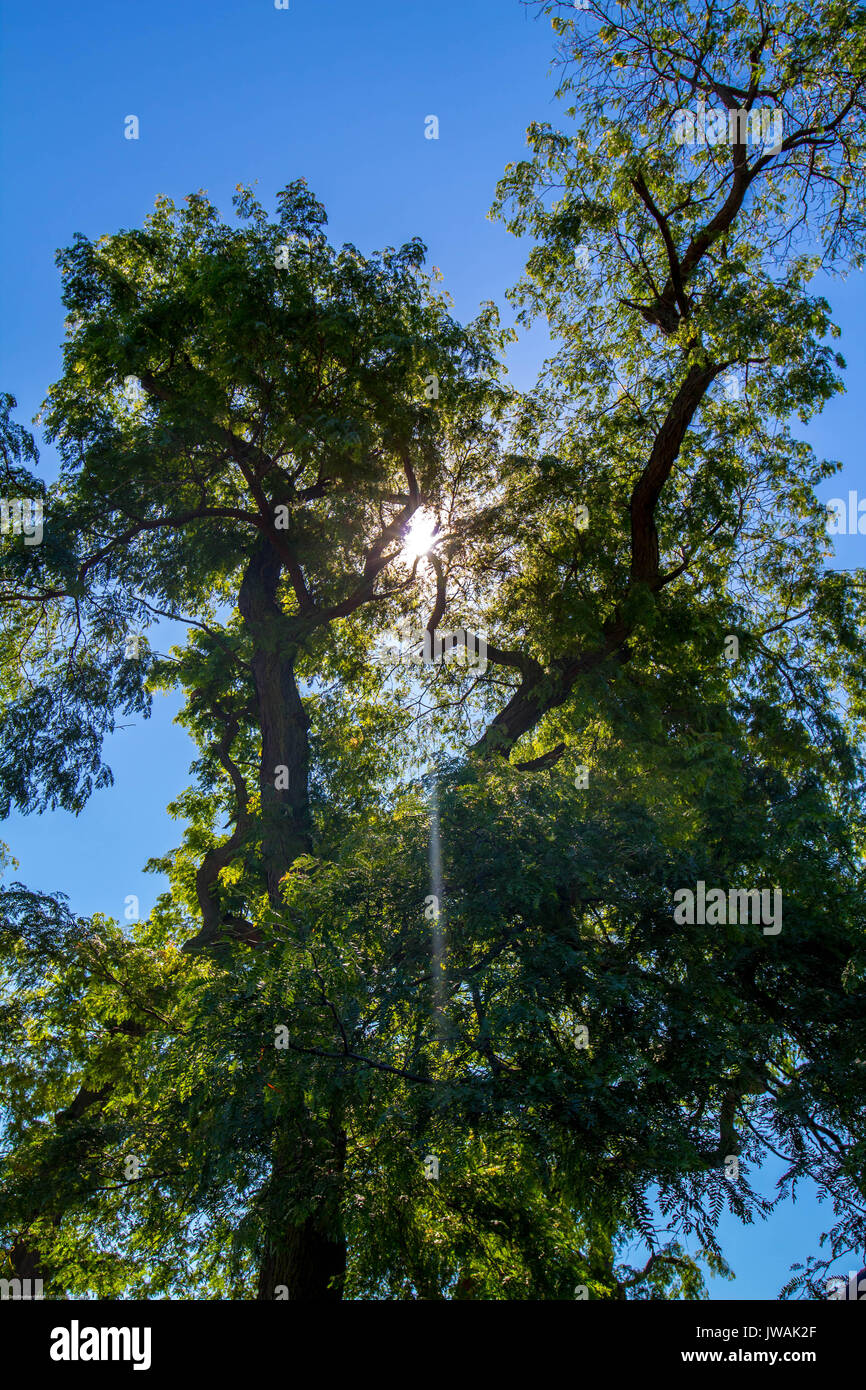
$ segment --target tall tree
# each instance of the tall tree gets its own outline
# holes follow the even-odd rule
[[[828,1251],[796,1276],[789,1291],[818,1291],[827,1265],[866,1238],[862,1061],[855,1038],[863,1010],[863,577],[826,570],[826,516],[813,487],[832,472],[789,429],[840,389],[829,306],[807,288],[815,269],[859,262],[862,225],[863,22],[851,5],[595,6],[547,5],[562,40],[569,129],[531,128],[531,158],[506,171],[496,208],[535,242],[517,298],[522,318],[545,314],[557,346],[535,392],[516,397],[500,384],[504,335],[491,306],[463,330],[424,277],[419,243],[372,259],[327,245],[323,211],[301,183],[282,194],[276,223],[241,190],[242,230],[227,228],[200,194],[179,211],[163,200],[142,230],[76,244],[61,256],[70,320],[64,374],[49,396],[47,424],[65,459],[41,546],[7,552],[3,594],[10,665],[2,719],[17,751],[0,769],[10,803],[76,807],[105,774],[98,747],[118,708],[142,708],[157,687],[185,690],[184,722],[201,750],[193,785],[173,807],[189,823],[181,848],[158,863],[171,885],[147,923],[126,934],[110,922],[76,923],[60,901],[14,886],[5,895],[4,1075],[13,1075],[2,1221],[16,1267],[45,1268],[55,1288],[301,1298],[693,1297],[702,1292],[700,1262],[682,1242],[695,1233],[708,1268],[725,1270],[714,1232],[724,1202],[745,1221],[767,1210],[747,1174],[770,1151],[789,1160],[780,1195],[807,1176],[823,1185],[837,1209]],[[421,634],[477,632],[485,661],[385,665],[375,642],[402,621]],[[709,911],[685,922],[675,904],[701,883],[732,901],[755,890],[782,896],[774,924]],[[136,660],[121,634],[167,614],[191,624],[185,647]],[[425,516],[439,528],[412,549],[412,528]],[[647,1262],[630,1263],[636,1236],[650,1246]]]

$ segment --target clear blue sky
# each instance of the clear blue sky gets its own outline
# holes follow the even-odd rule
[[[275,10],[272,0],[154,0],[139,5],[83,0],[71,6],[9,0],[2,18],[0,301],[3,328],[0,387],[18,397],[20,422],[30,422],[59,371],[63,316],[53,252],[80,231],[93,236],[140,224],[159,193],[178,199],[203,187],[228,217],[235,184],[257,182],[258,198],[271,208],[274,191],[302,175],[328,209],[332,239],[352,241],[366,251],[421,235],[463,319],[474,315],[480,300],[495,299],[505,311],[504,292],[520,275],[525,250],[486,214],[505,163],[523,157],[525,127],[532,120],[555,119],[550,28],[516,0],[290,0],[289,10]],[[164,807],[186,784],[192,745],[172,721],[177,705],[162,697],[151,720],[114,735],[108,750],[116,785],[94,796],[79,818],[61,812],[28,820],[15,816],[0,831],[20,863],[19,876],[32,887],[67,892],[74,910],[122,916],[126,895],[138,894],[144,916],[162,885],[141,866],[179,841],[180,831]],[[818,451],[845,463],[842,480],[823,490],[827,498],[865,490],[861,401],[866,393],[866,359],[861,330],[866,304],[863,276],[822,286],[843,329],[841,349],[848,359],[848,396],[835,401],[806,433]],[[797,1207],[753,1228],[725,1221],[722,1241],[738,1277],[735,1284],[714,1282],[712,1296],[773,1298],[792,1261],[815,1247],[815,1233],[830,1224],[828,1212],[804,1194]],[[519,342],[508,359],[517,384],[530,384],[545,348],[543,332]],[[866,561],[866,536],[838,541],[836,563],[849,566]],[[139,116],[140,140],[123,139],[124,118]],[[440,139],[424,139],[426,116],[439,117]],[[42,471],[53,478],[57,461],[45,447]]]

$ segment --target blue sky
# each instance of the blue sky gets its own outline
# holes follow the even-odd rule
[[[518,0],[290,0],[290,9],[276,10],[270,0],[154,0],[139,6],[81,0],[74,6],[18,4],[2,17],[0,312],[4,327],[0,387],[18,397],[18,421],[30,422],[60,368],[63,315],[54,252],[80,231],[93,236],[140,224],[159,193],[178,199],[203,187],[228,217],[235,184],[256,182],[259,199],[272,208],[274,191],[303,175],[329,212],[331,237],[368,251],[421,235],[462,319],[474,315],[481,300],[495,299],[508,317],[503,294],[522,271],[525,249],[486,214],[505,164],[523,156],[525,128],[531,120],[556,119],[550,29]],[[158,696],[151,719],[116,734],[107,747],[116,785],[94,796],[79,818],[61,812],[27,820],[15,815],[0,832],[20,862],[19,876],[32,887],[66,891],[75,910],[122,916],[125,897],[136,893],[144,916],[162,885],[141,866],[178,842],[181,832],[164,807],[186,784],[192,745],[173,721],[175,698]],[[815,283],[834,307],[848,364],[847,397],[837,398],[805,433],[819,453],[843,461],[844,472],[822,496],[866,495],[859,402],[866,391],[866,347],[857,331],[866,313],[864,277],[855,274],[846,282]],[[827,1209],[807,1197],[757,1228],[723,1223],[723,1244],[738,1277],[735,1284],[714,1281],[713,1297],[774,1297],[792,1262],[815,1247],[815,1233],[830,1224]],[[508,359],[516,384],[530,384],[545,347],[543,332],[517,343]],[[836,564],[862,564],[866,539],[856,536],[838,540]],[[140,139],[124,139],[124,119],[139,117]],[[439,140],[424,139],[425,117],[439,118]],[[54,453],[43,449],[43,472],[54,477]]]

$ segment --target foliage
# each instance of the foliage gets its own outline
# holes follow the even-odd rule
[[[276,221],[242,188],[234,228],[198,193],[181,210],[161,198],[146,225],[59,253],[69,316],[63,375],[48,395],[46,425],[64,460],[41,547],[3,546],[3,804],[76,809],[109,778],[100,749],[118,711],[146,713],[157,690],[183,691],[182,722],[198,749],[191,784],[169,808],[186,825],[180,846],[152,864],[170,884],[146,923],[75,919],[62,897],[13,884],[2,892],[0,1051],[5,1100],[0,1220],[12,1269],[42,1269],[54,1295],[419,1299],[695,1298],[726,1265],[715,1234],[724,1207],[748,1223],[770,1210],[753,1177],[768,1152],[787,1159],[777,1202],[811,1179],[835,1207],[827,1257],[811,1259],[785,1292],[814,1295],[829,1264],[865,1241],[863,1064],[856,1039],[864,1008],[863,576],[827,569],[826,515],[813,489],[834,471],[791,432],[842,387],[829,304],[808,289],[814,270],[858,262],[862,240],[862,21],[848,5],[603,6],[547,5],[562,44],[567,130],[533,126],[528,159],[506,170],[495,211],[534,242],[516,298],[520,323],[544,314],[556,348],[533,392],[512,392],[500,362],[509,337],[491,304],[462,328],[424,270],[420,242],[371,256],[327,242],[324,211],[301,181],[279,195]],[[772,97],[784,112],[783,140],[685,147],[671,139],[672,112],[698,100],[749,109]],[[674,894],[697,884],[782,892],[781,931],[742,921],[677,922]],[[430,634],[465,627],[486,635],[487,666],[384,661],[375,642],[402,621]],[[7,396],[1,431],[8,478],[35,490],[33,441],[10,420]],[[190,626],[184,645],[128,655],[125,635],[171,617]],[[428,513],[439,525],[429,556],[404,548],[413,520]]]

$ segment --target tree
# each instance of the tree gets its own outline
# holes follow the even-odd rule
[[[535,242],[518,296],[524,318],[543,311],[559,345],[536,390],[520,397],[502,385],[503,332],[492,305],[461,329],[423,272],[420,242],[371,258],[327,244],[323,210],[301,182],[280,194],[276,223],[240,189],[241,229],[227,228],[201,194],[180,211],[162,199],[143,229],[76,244],[60,256],[70,317],[63,376],[49,394],[47,426],[65,461],[42,546],[4,552],[4,740],[17,750],[1,767],[7,804],[76,806],[108,776],[98,750],[118,708],[146,710],[156,688],[185,691],[184,722],[200,749],[193,785],[172,807],[188,823],[181,848],[160,862],[171,884],[148,921],[126,932],[106,919],[77,922],[59,898],[14,885],[4,893],[3,1067],[11,1087],[1,1218],[14,1270],[43,1269],[52,1289],[285,1298],[604,1298],[700,1296],[702,1271],[682,1239],[696,1232],[706,1266],[726,1269],[713,1232],[724,1201],[746,1221],[768,1207],[748,1183],[748,1166],[772,1149],[790,1160],[783,1190],[810,1175],[830,1194],[837,1212],[829,1259],[864,1238],[862,1068],[855,1039],[863,1004],[863,578],[825,570],[825,518],[813,485],[831,472],[788,429],[839,389],[829,307],[806,289],[814,267],[860,253],[863,50],[859,17],[847,6],[650,10],[547,6],[564,41],[572,133],[532,128],[532,159],[506,171],[496,207]],[[749,112],[770,95],[784,111],[783,132],[735,120],[731,144],[678,145],[673,112],[698,99]],[[428,636],[472,633],[484,661],[383,662],[375,640],[404,621]],[[190,624],[185,646],[136,658],[123,637],[165,616]],[[684,922],[674,905],[702,883],[727,905]],[[726,910],[754,891],[782,895],[775,921]],[[827,1262],[813,1261],[791,1288],[815,1290]],[[18,467],[31,443],[6,423]],[[651,1258],[631,1264],[636,1237]]]

